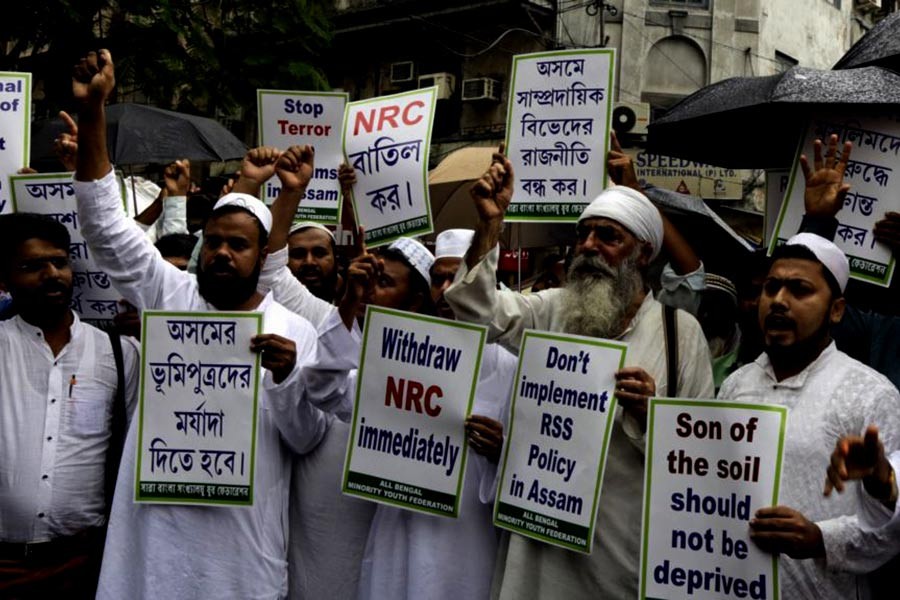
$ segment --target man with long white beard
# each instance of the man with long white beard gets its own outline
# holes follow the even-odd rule
[[[579,217],[574,259],[570,267],[566,288],[552,289],[527,296],[496,288],[497,243],[513,188],[512,165],[498,153],[489,169],[473,187],[472,194],[479,217],[473,242],[452,286],[444,294],[458,319],[488,325],[490,342],[499,342],[516,353],[524,330],[531,328],[615,339],[628,343],[625,368],[618,372],[616,394],[619,404],[609,447],[602,497],[599,502],[593,554],[578,554],[513,534],[503,536],[491,591],[494,598],[628,598],[637,596],[647,398],[651,396],[713,397],[712,373],[706,341],[697,320],[683,311],[670,312],[674,327],[668,328],[674,349],[667,353],[665,311],[644,282],[643,271],[658,254],[663,242],[663,224],[659,212],[642,193],[622,186],[611,187],[598,196]]]

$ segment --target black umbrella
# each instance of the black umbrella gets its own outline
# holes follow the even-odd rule
[[[107,143],[111,159],[116,165],[150,164],[166,164],[184,157],[194,161],[221,161],[243,157],[247,147],[226,128],[213,119],[180,113],[143,105],[126,103],[107,106]],[[32,125],[31,166],[36,168],[56,164],[52,149],[53,139],[67,129],[60,118],[35,122]]]
[[[877,24],[850,48],[846,54],[835,64],[834,69],[849,69],[870,66],[881,66],[900,72],[900,12],[895,12],[885,18]]]
[[[108,130],[108,145],[113,162],[120,165],[151,163],[164,164],[182,158],[198,161],[221,161],[243,157],[247,147],[227,129],[215,120],[137,104],[117,104],[107,107]]]
[[[794,67],[783,73],[769,76],[732,78],[704,87],[676,104],[665,116],[650,124],[648,136],[648,151],[731,168],[777,169],[790,167],[803,129],[814,109],[842,107],[859,111],[871,108],[887,108],[900,102],[900,74],[878,67],[834,71]]]

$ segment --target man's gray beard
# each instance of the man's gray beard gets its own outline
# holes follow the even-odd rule
[[[567,333],[605,338],[613,338],[621,334],[625,327],[624,319],[635,298],[643,288],[643,280],[637,265],[640,249],[636,251],[616,268],[610,266],[599,256],[590,257],[582,255],[575,257],[568,271],[567,282],[562,294],[563,330]]]

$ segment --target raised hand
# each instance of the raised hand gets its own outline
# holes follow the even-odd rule
[[[191,185],[190,172],[190,163],[188,159],[184,159],[174,161],[167,166],[164,171],[165,188],[169,197],[176,196],[186,196],[190,190]]]
[[[477,212],[483,222],[501,222],[510,203],[512,198],[514,183],[514,176],[512,164],[503,153],[505,147],[501,145],[498,152],[493,154],[491,166],[472,187],[469,192],[474,201]]]
[[[607,156],[607,168],[609,176],[615,184],[629,187],[638,191],[642,191],[635,169],[633,159],[623,151],[614,131],[611,131],[611,149]]]
[[[352,329],[353,322],[363,301],[374,287],[378,276],[383,271],[384,263],[377,256],[368,252],[365,242],[365,227],[359,227],[356,246],[357,256],[352,259],[347,270],[345,291],[339,307],[339,311],[347,329]]]
[[[110,51],[102,48],[99,53],[91,51],[74,66],[72,83],[74,99],[84,105],[93,105],[102,106],[110,95],[115,86],[115,79],[114,66]]]
[[[895,254],[900,252],[900,213],[894,212],[887,212],[883,218],[874,224],[874,233],[876,240],[889,246]]]
[[[283,189],[287,190],[304,191],[314,174],[314,148],[309,145],[300,146],[294,145],[281,154],[275,166],[276,173],[282,184]]]
[[[261,146],[248,151],[243,160],[240,169],[240,174],[241,178],[246,178],[261,185],[275,174],[276,164],[281,155],[280,151],[273,147],[269,147]]]
[[[884,502],[890,502],[896,494],[896,485],[892,467],[886,457],[877,426],[870,425],[863,436],[845,436],[838,440],[826,473],[824,495],[829,496],[833,489],[843,493],[845,481],[862,479],[867,491],[874,497]]]
[[[838,135],[831,135],[828,140],[826,152],[824,160],[822,154],[823,141],[817,139],[814,143],[814,171],[810,168],[807,155],[801,155],[800,162],[805,181],[805,191],[804,196],[805,210],[808,215],[824,217],[834,217],[842,208],[847,194],[851,185],[844,183],[844,175],[852,150],[852,142],[844,142],[842,151],[839,156],[837,151]]]
[[[341,163],[338,170],[338,178],[342,194],[346,197],[352,196],[352,188],[357,182],[355,171],[355,169],[346,163]]]
[[[67,171],[74,171],[76,167],[77,154],[78,150],[78,126],[72,117],[66,111],[60,111],[59,116],[67,126],[67,132],[62,133],[54,140],[53,149],[62,164]]]

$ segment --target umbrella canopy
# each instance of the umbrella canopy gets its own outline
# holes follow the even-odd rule
[[[900,12],[895,12],[885,18],[877,24],[850,48],[846,54],[835,64],[834,69],[850,69],[869,66],[880,66],[900,71]]]
[[[213,119],[180,113],[143,105],[126,103],[107,106],[108,134],[108,144],[112,161],[121,165],[151,163],[165,164],[181,158],[197,161],[221,161],[243,157],[247,147],[227,129]]]
[[[247,147],[226,128],[213,119],[190,115],[143,105],[126,103],[107,106],[107,144],[112,162],[117,165],[148,164],[165,164],[184,158],[194,161],[220,161],[243,158]],[[60,118],[37,120],[32,123],[32,137],[30,165],[41,170],[55,170],[61,167],[53,152],[53,140],[68,129]]]
[[[454,228],[473,228],[477,221],[477,214],[469,192],[470,187],[485,171],[491,163],[492,155],[497,149],[493,147],[468,147],[459,149],[446,156],[429,174],[429,189],[435,233]],[[555,245],[572,243],[574,236],[574,224],[549,224],[516,223],[508,225],[503,233],[501,242],[504,247],[531,247]]]
[[[665,116],[650,124],[648,136],[648,150],[658,154],[678,157],[724,167],[774,169],[790,167],[803,129],[814,107],[844,107],[863,111],[873,108],[885,108],[900,101],[900,74],[878,67],[833,71],[794,67],[783,73],[769,76],[732,78],[704,87],[676,104]]]

